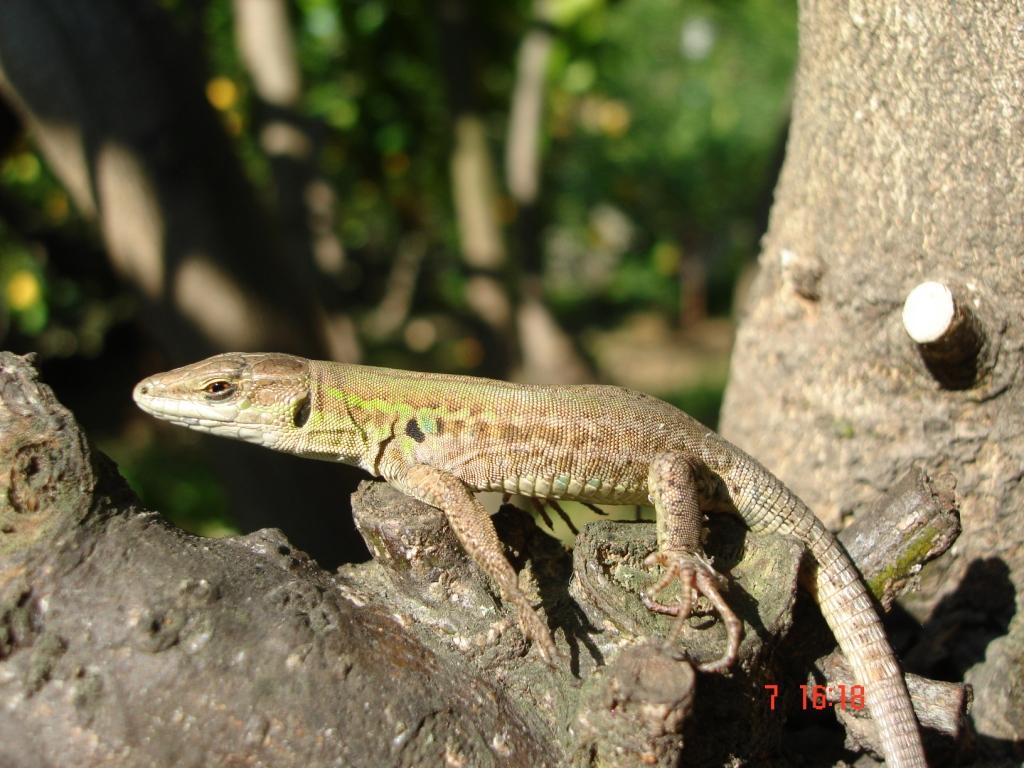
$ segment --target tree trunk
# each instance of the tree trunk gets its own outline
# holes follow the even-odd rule
[[[543,217],[540,203],[545,107],[547,99],[548,66],[555,39],[550,0],[534,0],[531,24],[521,42],[516,62],[516,78],[510,104],[505,157],[506,186],[516,207],[514,227],[518,271],[515,314],[521,363],[512,373],[518,381],[547,384],[573,384],[593,381],[594,377],[570,336],[559,324],[544,299],[542,275],[543,271]]]
[[[15,0],[4,4],[0,36],[0,90],[16,106],[42,152],[84,216],[98,225],[114,269],[144,296],[153,332],[175,360],[225,348],[248,349],[286,345],[312,353],[318,349],[314,308],[303,302],[308,291],[280,288],[303,273],[283,260],[265,211],[261,209],[216,115],[203,98],[204,82],[193,47],[177,35],[169,17],[150,4],[105,0]]]
[[[96,224],[114,270],[137,290],[143,302],[142,318],[165,356],[163,367],[185,363],[224,350],[286,350],[314,357],[327,357],[323,318],[309,265],[285,256],[269,213],[259,204],[219,120],[203,97],[205,81],[193,43],[177,33],[170,17],[153,3],[118,0],[9,0],[0,11],[0,92],[16,107],[45,158],[84,216]],[[354,539],[345,504],[348,487],[337,469],[297,461],[284,464],[250,447],[220,443],[208,453],[228,484],[234,516],[246,530],[281,523],[280,512],[287,509],[290,534],[326,565],[365,555]],[[294,504],[296,489],[303,490],[303,505]]]
[[[957,476],[965,529],[954,554],[922,572],[918,592],[903,604],[923,626],[905,656],[918,671],[975,684],[974,721],[985,745],[1000,753],[1024,740],[1024,529],[1021,525],[1024,389],[1020,373],[1024,345],[1021,212],[1024,208],[1024,6],[1019,2],[978,4],[941,2],[847,3],[803,1],[800,6],[800,59],[787,155],[760,260],[760,272],[740,329],[722,419],[723,433],[764,461],[834,527],[914,466]],[[946,286],[930,286],[903,308],[912,288],[929,280]],[[922,322],[940,326],[932,336]]]
[[[337,283],[345,262],[344,248],[337,234],[335,193],[317,167],[323,128],[301,114],[299,107],[302,82],[288,6],[284,0],[232,0],[236,45],[250,79],[254,94],[252,115],[261,148],[268,160],[272,177],[275,207],[282,235],[282,247],[293,269],[305,271],[306,276],[302,283],[311,289],[310,296],[316,297],[309,309],[320,308],[322,314],[318,319],[330,359],[354,363],[361,355],[355,325],[346,313],[338,311]]]

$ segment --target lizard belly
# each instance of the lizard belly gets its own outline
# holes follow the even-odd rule
[[[581,461],[580,466],[506,467],[501,471],[489,474],[485,487],[480,489],[520,495],[537,499],[574,500],[606,504],[649,504],[647,499],[646,468],[640,471],[630,467],[623,467],[614,472],[601,472]]]

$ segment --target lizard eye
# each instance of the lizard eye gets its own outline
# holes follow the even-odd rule
[[[226,399],[233,395],[237,387],[230,382],[225,380],[216,380],[207,384],[203,390],[208,400],[217,401],[221,401]]]

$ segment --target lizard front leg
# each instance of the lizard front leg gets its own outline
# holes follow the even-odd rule
[[[504,555],[501,543],[490,517],[468,486],[453,475],[425,464],[416,464],[405,470],[400,477],[387,479],[390,483],[405,493],[443,511],[458,540],[472,559],[491,579],[499,589],[502,599],[515,607],[519,623],[525,637],[536,644],[546,662],[552,665],[559,656],[547,626],[519,588],[517,574]]]
[[[691,613],[694,593],[706,595],[718,612],[726,627],[728,638],[727,652],[720,659],[700,665],[699,670],[706,672],[719,672],[729,668],[737,659],[743,630],[742,624],[722,597],[720,589],[725,579],[714,570],[710,560],[704,555],[701,540],[703,516],[699,507],[699,473],[703,469],[694,459],[679,453],[668,452],[657,455],[650,464],[648,475],[648,491],[657,515],[658,550],[647,558],[646,565],[661,565],[664,574],[650,591],[642,595],[645,604],[649,609],[678,617],[673,637]],[[665,605],[654,597],[674,581],[680,584],[680,599],[678,605]]]

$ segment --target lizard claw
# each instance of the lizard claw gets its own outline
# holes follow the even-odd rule
[[[526,639],[536,646],[545,662],[552,668],[557,668],[561,660],[561,656],[547,626],[538,613],[529,604],[521,604],[516,606],[517,619],[522,632]]]
[[[728,643],[726,653],[716,660],[698,665],[698,669],[703,672],[721,672],[731,667],[738,657],[743,631],[743,625],[721,595],[721,590],[727,582],[713,567],[710,560],[698,553],[674,551],[657,551],[644,559],[647,566],[661,566],[664,570],[662,577],[651,589],[641,595],[643,601],[648,610],[676,617],[676,622],[666,642],[671,643],[682,629],[683,622],[692,614],[694,594],[703,595],[708,598],[718,612],[727,630]],[[677,579],[680,584],[681,593],[679,603],[675,605],[664,604],[655,599],[656,595]]]

